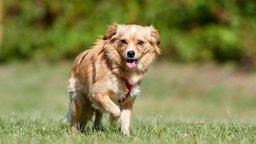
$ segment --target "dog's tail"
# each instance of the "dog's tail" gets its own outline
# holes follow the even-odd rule
[[[72,108],[72,103],[76,97],[75,82],[77,81],[73,78],[70,78],[69,80],[68,89],[70,98],[70,102],[68,111],[65,117],[65,121],[70,123],[72,119],[70,118],[72,118],[71,114],[72,116],[71,106]]]
[[[69,92],[70,98],[70,102],[68,111],[65,117],[67,122],[71,123],[69,122],[71,122],[71,118],[72,110],[71,112],[72,102],[76,96],[75,91],[71,91]]]

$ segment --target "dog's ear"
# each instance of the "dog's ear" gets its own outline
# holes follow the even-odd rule
[[[149,25],[150,36],[150,40],[154,43],[158,45],[160,44],[160,36],[157,30],[151,25],[150,27]]]
[[[155,51],[159,54],[161,53],[161,52],[158,46],[160,43],[160,36],[157,30],[151,25],[152,26],[149,26],[150,40],[153,44],[154,46]]]
[[[111,39],[116,33],[119,25],[116,23],[115,23],[110,26],[108,28],[106,32],[103,37],[103,40]]]

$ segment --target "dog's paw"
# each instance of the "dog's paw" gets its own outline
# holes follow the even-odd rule
[[[128,135],[129,137],[130,133],[129,135],[129,130],[127,129],[121,129],[121,131],[124,135]]]
[[[104,129],[102,125],[93,125],[92,129],[96,131],[104,131]]]
[[[121,124],[121,117],[120,117],[113,119],[114,118],[110,118],[110,122],[113,127],[116,128],[120,128]]]
[[[79,132],[78,128],[76,126],[72,126],[70,130],[75,133]]]

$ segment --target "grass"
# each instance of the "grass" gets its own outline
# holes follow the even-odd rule
[[[101,132],[95,132],[90,129],[91,123],[87,127],[87,131],[83,133],[74,133],[68,130],[68,124],[64,122],[64,117],[69,103],[68,94],[66,89],[67,79],[70,67],[70,63],[53,64],[51,65],[39,63],[17,64],[4,65],[0,66],[0,143],[92,143],[190,143],[256,143],[256,91],[255,87],[256,83],[256,73],[241,73],[237,71],[231,66],[218,66],[210,64],[204,65],[195,64],[185,65],[179,65],[162,62],[153,66],[143,81],[142,90],[142,94],[138,98],[135,103],[132,119],[131,136],[123,136],[119,131],[114,129],[109,125],[106,114],[104,120],[105,131]]]

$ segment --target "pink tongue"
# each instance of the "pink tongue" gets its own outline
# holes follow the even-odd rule
[[[127,66],[130,68],[132,68],[136,66],[136,61],[135,60],[133,61],[126,61]]]

